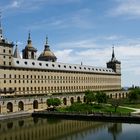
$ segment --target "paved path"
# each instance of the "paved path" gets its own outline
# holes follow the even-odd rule
[[[122,108],[131,109],[135,111],[133,112],[131,113],[134,114],[140,115],[140,109],[138,108],[127,107],[123,106],[118,106]]]

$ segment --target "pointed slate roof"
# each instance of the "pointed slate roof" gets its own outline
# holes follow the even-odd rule
[[[16,46],[14,53],[14,58],[20,58],[21,59],[18,49],[17,43]]]

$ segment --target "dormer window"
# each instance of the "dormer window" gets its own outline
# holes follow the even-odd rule
[[[27,65],[27,61],[23,62],[26,64],[24,65]]]
[[[32,61],[32,65],[35,65],[34,61],[33,63]]]

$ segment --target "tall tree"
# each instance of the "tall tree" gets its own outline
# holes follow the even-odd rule
[[[99,103],[106,103],[107,101],[107,96],[104,92],[98,91],[95,96],[95,98],[99,105]]]
[[[95,93],[93,91],[87,90],[86,92],[85,90],[85,95],[86,103],[89,104],[95,101]]]

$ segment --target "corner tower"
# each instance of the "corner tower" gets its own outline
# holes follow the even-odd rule
[[[12,63],[13,52],[13,48],[14,44],[13,43],[6,40],[3,36],[3,32],[1,20],[1,12],[0,14],[0,66],[4,66],[5,67],[6,66],[11,67]]]
[[[29,31],[27,43],[26,47],[22,50],[22,55],[23,59],[36,59],[36,55],[37,49],[36,49],[32,46],[32,42],[30,34],[30,33]]]
[[[114,51],[114,47],[112,47],[112,57],[110,61],[108,62],[107,63],[107,68],[110,68],[114,70],[117,74],[121,74],[121,62],[116,59]]]

